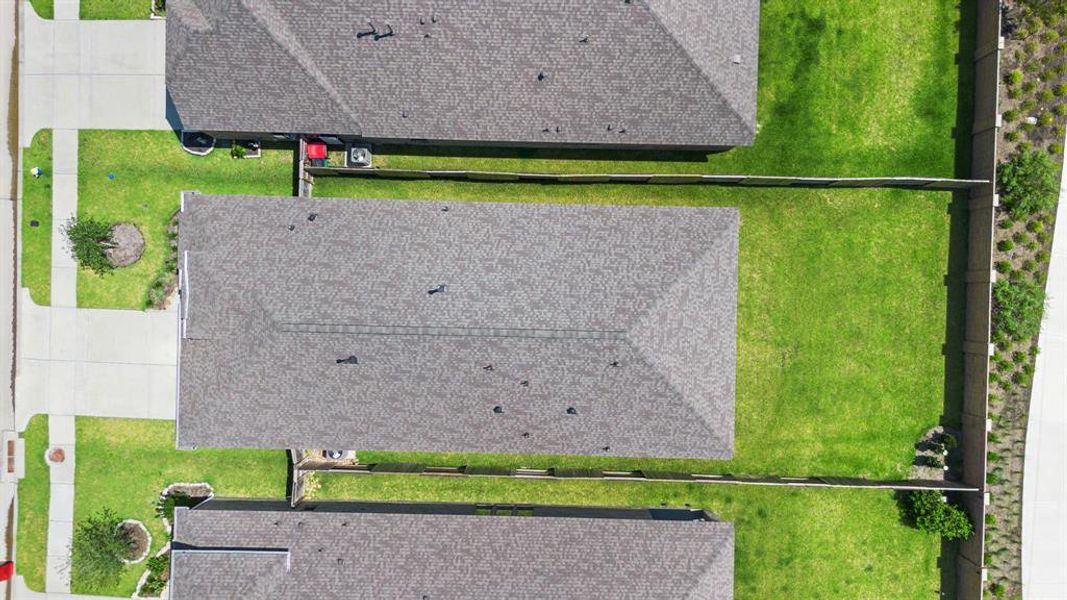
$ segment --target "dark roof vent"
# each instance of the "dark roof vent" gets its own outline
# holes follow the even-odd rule
[[[610,368],[611,367],[612,367],[616,368],[621,366],[621,365],[620,361],[616,360],[609,363]]]
[[[523,432],[522,435],[523,438],[528,438],[530,437],[530,433],[528,432]]]
[[[447,212],[450,210],[449,206],[445,206],[441,208],[441,212]]]
[[[610,446],[605,446],[600,449],[605,452],[610,451]]]
[[[570,415],[576,415],[577,413],[576,409],[573,407],[569,407],[566,409],[566,413]]]
[[[498,406],[494,406],[493,411],[494,413],[499,414],[503,413],[503,409],[501,406],[497,405]]]
[[[295,230],[295,226],[294,224],[290,224],[289,226],[288,224],[288,231],[290,231],[290,232]]]
[[[314,222],[318,216],[318,213],[310,213],[306,219],[310,222]]]
[[[350,355],[350,356],[343,358],[336,359],[336,364],[358,364],[358,358],[354,355]]]
[[[529,387],[530,383],[529,380],[522,380],[520,383],[521,386],[525,387]]]
[[[579,38],[579,43],[588,43],[590,37],[588,34],[584,34]]]
[[[494,369],[493,365],[491,364],[489,364],[483,367],[483,369],[487,371],[493,371]]]
[[[432,295],[445,292],[447,289],[447,284],[441,284],[436,287],[428,291],[428,295]]]
[[[543,71],[538,73],[537,80],[539,81],[543,81],[545,78],[546,77]]]

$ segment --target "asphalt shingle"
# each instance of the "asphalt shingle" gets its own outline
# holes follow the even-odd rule
[[[173,0],[168,4],[166,80],[182,128],[204,131],[357,135],[372,141],[422,140],[475,143],[715,148],[751,144],[755,134],[759,17],[759,0],[493,0],[340,0],[326,3],[315,0]]]
[[[565,205],[193,196],[184,198],[180,226],[183,337],[180,355],[178,446],[355,449],[729,458],[733,447],[735,381],[738,212],[732,208]]]

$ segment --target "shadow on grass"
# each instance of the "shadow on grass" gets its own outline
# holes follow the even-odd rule
[[[531,147],[401,144],[380,144],[375,146],[375,152],[388,155],[400,155],[428,157],[484,158],[571,160],[610,161],[687,162],[701,164],[706,163],[708,154],[716,152],[709,150],[669,150],[613,148]]]

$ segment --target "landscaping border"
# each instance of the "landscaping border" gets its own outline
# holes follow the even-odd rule
[[[982,491],[962,495],[962,501],[975,527],[975,534],[960,543],[957,559],[957,597],[982,599],[985,576],[984,559],[985,532],[987,439],[988,429],[989,360],[993,350],[990,343],[992,316],[992,287],[997,277],[992,266],[996,210],[998,204],[996,190],[997,148],[1001,118],[999,110],[1000,58],[1003,42],[1001,35],[1001,8],[999,0],[978,0],[976,10],[974,105],[972,135],[971,176],[987,182],[970,190],[964,338],[964,381],[961,417],[962,436],[960,448],[963,459],[963,483]]]
[[[437,179],[488,182],[530,182],[572,184],[595,183],[680,184],[691,184],[768,187],[853,188],[893,188],[922,190],[965,191],[987,187],[991,180],[914,177],[814,177],[706,174],[605,173],[580,174],[462,170],[423,170],[379,168],[315,167],[301,165],[304,176],[353,177],[393,179]],[[310,196],[310,184],[307,190]]]

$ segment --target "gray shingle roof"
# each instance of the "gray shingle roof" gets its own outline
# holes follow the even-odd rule
[[[522,0],[336,0],[172,0],[168,5],[166,84],[184,128],[210,131],[351,134],[374,140],[422,139],[463,142],[721,147],[753,143],[755,128],[759,21],[759,0],[541,0],[535,3]],[[356,37],[372,25],[380,34],[391,29],[394,35],[376,40],[373,35]]]
[[[180,231],[184,332],[180,355],[178,446],[359,449],[725,458],[732,455],[735,385],[738,212],[732,208],[701,208],[230,197],[185,196]],[[359,364],[337,363],[353,355]],[[429,294],[442,283],[447,291]]]
[[[339,512],[221,509],[207,510],[214,501],[197,509],[176,509],[170,590],[173,600],[246,598],[387,599],[467,599],[471,600],[545,598],[564,600],[727,600],[733,597],[733,529],[731,524],[704,520],[656,520],[635,518],[482,516],[403,511]]]

